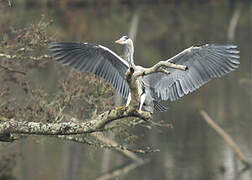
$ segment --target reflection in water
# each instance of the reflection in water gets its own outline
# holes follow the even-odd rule
[[[236,72],[217,80],[212,81],[197,91],[174,103],[169,103],[169,110],[165,113],[157,114],[155,118],[173,124],[174,129],[165,129],[139,130],[138,134],[143,136],[141,144],[148,145],[159,148],[162,152],[145,156],[150,158],[151,162],[126,175],[125,179],[209,179],[236,179],[239,175],[238,173],[242,166],[236,158],[230,148],[203,120],[198,111],[200,109],[205,109],[234,139],[249,160],[252,161],[252,141],[248,137],[252,136],[251,129],[252,125],[251,106],[252,108],[251,86],[246,86],[239,80],[250,77],[252,72],[251,53],[251,19],[252,15],[251,4],[247,4],[242,10],[237,26],[233,42],[238,45],[241,52],[241,66]],[[160,59],[165,59],[196,43],[200,44],[210,42],[217,42],[222,43],[227,41],[227,33],[230,20],[237,6],[223,3],[214,3],[199,5],[182,4],[178,6],[168,4],[139,6],[139,24],[135,42],[137,51],[135,55],[136,63],[150,66]],[[0,30],[3,34],[9,25],[17,28],[38,20],[43,12],[47,19],[54,19],[52,30],[59,40],[84,41],[97,42],[117,51],[123,55],[122,49],[112,43],[115,39],[128,32],[134,10],[127,6],[119,5],[103,8],[100,12],[91,6],[65,10],[55,9],[13,9],[5,12],[1,17],[1,24],[5,24]],[[75,144],[66,145],[58,140],[53,144],[51,139],[42,141],[44,143],[36,144],[27,141],[21,142],[21,156],[16,168],[16,175],[22,179],[62,179],[61,170],[66,168],[68,175],[74,172],[79,179],[92,179],[100,175],[100,167],[103,151]],[[47,70],[33,73],[32,77],[40,82],[51,94],[59,77],[55,75],[55,68],[49,62]],[[119,154],[112,153],[108,169],[121,164],[123,160]],[[246,172],[240,179],[251,179],[251,172]],[[65,156],[69,156],[67,161],[72,163],[65,163]],[[39,161],[46,157],[46,161]],[[78,159],[73,158],[78,155]]]

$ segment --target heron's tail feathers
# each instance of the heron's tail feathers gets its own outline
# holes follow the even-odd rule
[[[154,109],[157,111],[162,112],[169,110],[167,109],[169,108],[156,101],[153,101],[154,105]]]

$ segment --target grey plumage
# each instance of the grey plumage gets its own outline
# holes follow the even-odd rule
[[[54,59],[58,62],[83,72],[87,72],[92,73],[102,78],[108,82],[112,84],[112,85],[119,94],[126,99],[127,99],[129,92],[129,88],[124,78],[126,72],[129,66],[127,62],[107,48],[100,45],[86,43],[66,42],[62,42],[60,43],[50,43],[49,48]]]
[[[239,58],[237,46],[233,45],[229,45],[205,44],[207,45],[191,47],[185,50],[173,57],[167,60],[168,61],[173,63],[187,66],[187,70],[184,71],[172,68],[166,68],[170,73],[169,75],[159,72],[143,76],[138,79],[140,99],[140,111],[143,105],[143,108],[148,111],[153,112],[153,108],[159,111],[164,111],[168,109],[163,105],[159,101],[170,99],[172,101],[176,100],[185,95],[196,90],[211,79],[222,76],[238,68],[240,63],[238,60]],[[111,84],[120,95],[126,99],[129,99],[129,88],[127,83],[125,80],[125,74],[129,67],[136,69],[145,69],[134,64],[133,56],[134,48],[132,40],[126,36],[124,36],[115,42],[121,44],[125,44],[128,53],[126,61],[109,49],[103,46],[94,44],[69,42],[59,43],[50,43],[49,48],[54,59],[60,63],[67,65],[78,70],[92,73],[104,79]]]
[[[240,63],[237,59],[239,58],[237,46],[233,45],[220,45],[214,44],[197,47],[192,47],[187,49],[183,51],[177,55],[167,60],[168,61],[173,63],[187,66],[188,69],[185,72],[180,70],[171,68],[166,69],[171,72],[169,76],[163,73],[154,73],[149,75],[144,78],[149,83],[154,99],[159,100],[166,100],[170,99],[172,101],[176,100],[185,95],[197,89],[210,80],[216,77],[220,77],[238,68]]]

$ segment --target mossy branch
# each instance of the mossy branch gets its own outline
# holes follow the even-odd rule
[[[125,107],[121,108],[116,108],[105,112],[101,114],[97,117],[89,121],[81,123],[74,122],[52,123],[33,122],[21,121],[13,120],[15,119],[6,120],[6,118],[0,120],[0,135],[11,134],[25,134],[48,135],[69,135],[84,134],[101,131],[106,124],[119,119],[127,117],[138,117],[142,119],[147,120],[151,118],[151,114],[147,112],[139,111],[129,107]]]

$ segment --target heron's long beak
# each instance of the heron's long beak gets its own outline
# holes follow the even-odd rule
[[[114,42],[120,44],[123,42],[121,41],[123,40],[119,39]]]

